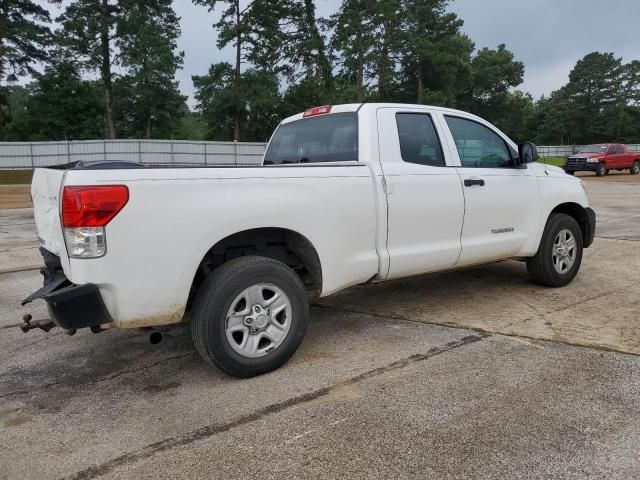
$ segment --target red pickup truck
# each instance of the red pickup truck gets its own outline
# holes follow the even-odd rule
[[[640,174],[640,152],[636,153],[629,152],[626,146],[621,144],[595,144],[582,147],[577,154],[567,157],[564,168],[565,172],[572,175],[577,171],[595,171],[597,176],[603,176],[609,173],[610,170],[629,170],[632,175]]]

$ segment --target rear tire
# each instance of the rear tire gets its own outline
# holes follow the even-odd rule
[[[197,292],[192,313],[191,328],[193,341],[197,351],[206,361],[231,376],[246,378],[269,372],[282,366],[297,350],[304,336],[309,320],[308,298],[303,284],[297,274],[285,264],[269,258],[254,256],[247,256],[234,259],[222,265],[208,276]]]
[[[574,218],[565,214],[552,214],[548,219],[537,254],[533,257],[528,258],[526,263],[529,274],[533,282],[540,285],[551,287],[558,287],[565,286],[573,280],[579,271],[583,253],[583,242],[582,231]]]
[[[598,163],[596,167],[596,175],[600,177],[604,176],[607,174],[607,170],[605,164],[603,163]]]
[[[640,173],[640,160],[636,160],[630,169],[630,174],[632,175],[636,175]]]

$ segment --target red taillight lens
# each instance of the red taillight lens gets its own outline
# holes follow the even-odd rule
[[[330,105],[323,105],[325,106],[320,106],[311,108],[304,111],[303,116],[303,118],[305,118],[317,115],[326,114],[330,113],[332,106]]]
[[[72,186],[64,187],[62,205],[62,220],[64,228],[90,227],[100,227],[108,224],[126,204],[129,198],[129,192],[127,187],[123,185],[116,185],[112,186]]]

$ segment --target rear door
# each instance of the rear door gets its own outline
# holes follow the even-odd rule
[[[446,269],[454,266],[460,253],[460,237],[464,212],[464,200],[459,177],[440,141],[441,133],[434,119],[434,112],[428,109],[411,108],[405,109],[386,107],[377,110],[380,158],[387,192],[388,218],[387,248],[390,260],[387,279]]]
[[[626,151],[625,147],[620,144],[615,145],[617,161],[616,162],[617,168],[631,168],[631,157]]]
[[[540,213],[538,183],[532,169],[516,167],[513,160],[517,153],[507,140],[489,124],[472,117],[445,114],[442,119],[447,128],[447,138],[459,163],[457,168],[464,193],[465,203],[464,224],[461,239],[461,253],[458,266],[470,265],[518,256],[528,240],[537,234]]]

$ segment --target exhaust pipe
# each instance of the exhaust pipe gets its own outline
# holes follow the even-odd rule
[[[149,340],[150,344],[154,345],[158,344],[162,341],[163,337],[162,333],[161,333],[157,331],[153,331],[149,336]]]

